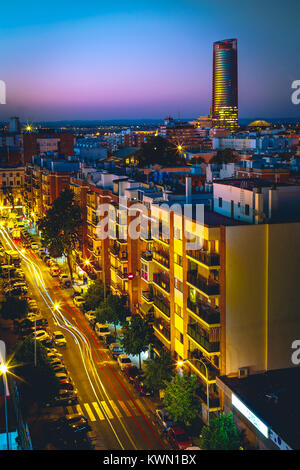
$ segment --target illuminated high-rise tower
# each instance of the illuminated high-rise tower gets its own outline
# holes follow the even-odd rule
[[[213,124],[217,127],[228,128],[233,130],[238,127],[238,84],[237,61],[237,39],[227,39],[229,40],[218,41],[213,44],[213,77],[212,100],[212,112]]]

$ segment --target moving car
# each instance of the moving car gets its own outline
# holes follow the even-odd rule
[[[112,343],[109,345],[109,349],[111,354],[114,359],[118,359],[117,358],[120,354],[124,353],[124,352],[120,344],[115,342],[116,343]]]
[[[118,364],[121,370],[124,371],[126,368],[127,367],[132,364],[131,359],[125,354],[120,354],[117,359]]]
[[[173,425],[167,432],[167,439],[171,445],[175,450],[184,450],[192,445],[192,443],[190,439],[187,435],[185,430],[178,425]]]
[[[54,332],[52,337],[54,345],[59,347],[66,346],[67,342],[62,332],[61,331],[57,331],[55,332]]]

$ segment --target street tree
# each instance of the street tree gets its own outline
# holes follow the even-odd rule
[[[52,207],[49,209],[44,217],[38,221],[38,227],[42,234],[43,244],[48,250],[51,256],[56,258],[64,255],[66,257],[69,269],[71,280],[73,276],[71,261],[71,254],[73,250],[79,246],[81,237],[81,229],[82,223],[81,214],[81,210],[79,206],[74,200],[74,193],[69,189],[65,189],[53,203]]]
[[[21,399],[24,410],[28,410],[28,407],[35,403],[40,406],[44,403],[50,401],[53,397],[57,395],[59,388],[59,383],[54,371],[48,359],[45,347],[38,341],[36,343],[36,367],[34,364],[34,354],[35,348],[34,339],[29,337],[22,342],[17,344],[12,363],[12,367],[17,375],[21,380],[19,387],[20,389]]]
[[[215,156],[212,157],[209,163],[215,164],[229,163],[233,163],[238,162],[238,153],[234,150],[230,148],[226,148],[223,150],[218,150]]]
[[[158,392],[166,387],[166,383],[170,382],[174,375],[175,371],[174,362],[169,352],[167,351],[162,351],[161,355],[154,358],[155,359],[145,361],[145,367],[143,375],[145,385],[154,392]]]
[[[155,136],[150,138],[148,142],[142,144],[141,148],[137,153],[137,157],[139,161],[139,167],[154,165],[152,164],[171,165],[180,164],[181,160],[178,150],[175,145],[169,143],[167,140],[160,136]]]
[[[4,301],[1,306],[1,315],[4,319],[8,319],[12,320],[17,319],[21,319],[25,317],[28,311],[28,304],[27,299],[15,297],[16,296],[8,296]]]
[[[107,298],[102,301],[96,310],[96,317],[98,322],[102,323],[106,323],[113,324],[116,332],[116,327],[118,324],[122,325],[126,325],[126,319],[130,314],[128,309],[126,305],[126,297],[122,296],[114,295],[110,294]]]
[[[130,322],[126,322],[123,335],[121,339],[121,343],[126,353],[139,356],[139,368],[141,368],[141,353],[146,351],[153,339],[153,329],[144,319],[137,315],[133,315]]]
[[[89,311],[90,310],[96,310],[104,300],[104,286],[102,281],[100,280],[96,280],[89,285],[84,295],[83,294],[85,301],[85,310]]]
[[[237,450],[241,449],[244,445],[245,438],[244,433],[237,428],[234,422],[233,417],[231,412],[227,416],[223,413],[218,416],[214,418],[210,421],[210,426],[204,426],[202,429],[200,439],[200,445],[201,449],[206,450]]]
[[[171,382],[165,384],[166,386],[163,401],[169,417],[175,421],[181,421],[188,425],[196,417],[199,412],[201,404],[199,396],[197,394],[197,390],[199,385],[195,376],[188,376],[184,371],[183,375],[176,374]]]

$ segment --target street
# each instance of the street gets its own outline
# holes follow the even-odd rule
[[[154,422],[153,406],[147,398],[140,397],[131,385],[127,383],[118,367],[117,362],[112,359],[108,351],[96,337],[93,330],[81,311],[74,306],[71,296],[72,289],[61,289],[57,279],[50,276],[49,269],[35,253],[30,250],[24,250],[20,242],[12,240],[5,228],[1,227],[0,234],[1,240],[8,249],[15,249],[19,252],[22,259],[21,266],[24,271],[29,288],[29,295],[36,300],[43,316],[48,319],[49,325],[47,329],[50,333],[58,330],[62,331],[67,340],[67,348],[61,348],[63,359],[78,392],[78,405],[64,407],[66,414],[79,412],[87,416],[93,431],[97,434],[105,449],[118,450],[156,450],[168,448],[167,444]]]

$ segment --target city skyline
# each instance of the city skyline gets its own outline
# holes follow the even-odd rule
[[[51,7],[51,15],[47,14],[47,7],[33,1],[25,5],[17,0],[12,16],[12,6],[2,6],[3,14],[0,20],[2,31],[0,59],[1,63],[1,78],[7,84],[7,104],[0,107],[0,119],[4,120],[13,115],[20,115],[24,121],[46,120],[143,119],[161,119],[171,113],[175,118],[208,114],[211,105],[213,43],[231,37],[237,38],[239,46],[239,114],[241,118],[271,117],[299,117],[299,108],[291,103],[291,82],[297,78],[300,62],[297,52],[296,30],[299,5],[290,0],[282,7],[279,2],[266,1],[257,11],[258,1],[243,6],[234,0],[224,3],[217,1],[210,5],[190,0],[178,1],[175,6],[167,0],[161,3],[152,2],[151,7],[144,2],[132,1],[125,6],[118,2],[111,6],[101,6],[92,1],[82,12],[78,2],[72,3],[65,1],[61,6],[55,0]]]

